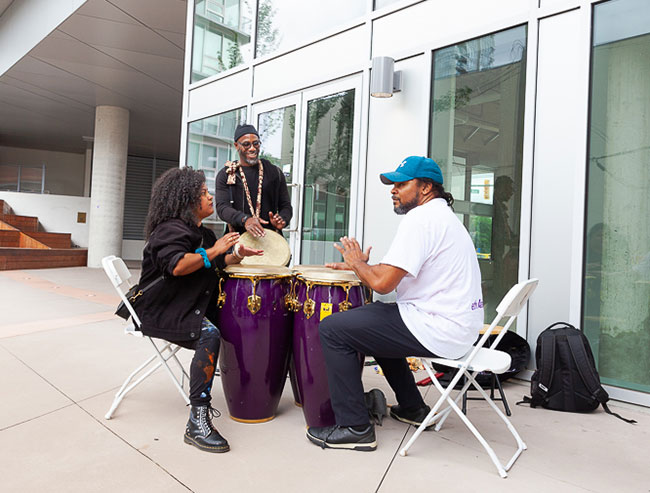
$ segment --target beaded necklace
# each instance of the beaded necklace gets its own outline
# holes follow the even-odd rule
[[[255,217],[260,218],[261,208],[262,187],[263,181],[263,166],[261,160],[258,160],[258,175],[259,173],[258,186],[257,201],[255,209],[253,207],[252,201],[250,193],[244,173],[241,164],[239,167],[240,174],[251,214]]]

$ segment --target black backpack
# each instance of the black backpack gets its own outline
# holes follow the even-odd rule
[[[606,403],[609,399],[609,395],[601,385],[588,339],[580,330],[565,322],[558,322],[551,325],[540,334],[537,340],[536,353],[537,370],[533,374],[531,382],[531,397],[525,397],[523,402],[528,403],[533,407],[541,406],[548,409],[570,412],[590,412],[602,405],[606,413],[613,415],[629,423],[636,423],[636,421],[626,419],[615,413],[611,412]]]

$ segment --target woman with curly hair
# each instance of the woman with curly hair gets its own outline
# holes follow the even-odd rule
[[[239,233],[230,233],[217,240],[213,231],[202,225],[202,221],[214,212],[213,199],[207,188],[203,172],[187,167],[168,170],[154,184],[145,230],[147,242],[144,247],[140,286],[150,286],[136,310],[141,321],[141,331],[146,335],[163,339],[195,351],[190,367],[190,398],[191,410],[184,437],[185,442],[207,452],[228,452],[229,445],[212,424],[211,390],[220,344],[220,332],[211,321],[216,314],[216,295],[219,270],[230,264],[238,263],[246,256],[259,255],[263,251],[250,249],[238,243]]]

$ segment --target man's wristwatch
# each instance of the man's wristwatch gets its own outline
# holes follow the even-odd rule
[[[245,227],[246,222],[251,216],[245,214],[243,217],[242,221],[242,225],[244,225]]]

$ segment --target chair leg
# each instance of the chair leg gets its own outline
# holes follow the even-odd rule
[[[489,397],[485,391],[477,384],[472,375],[469,375],[469,379],[475,387],[483,396],[488,403],[501,419],[504,423],[514,438],[517,444],[517,450],[511,458],[504,468],[507,472],[521,454],[527,447],[510,421],[507,417]]]
[[[508,399],[506,399],[506,395],[501,384],[501,380],[495,375],[494,377],[496,381],[497,387],[498,392],[499,390],[499,394],[501,397],[501,402],[503,402],[503,408],[506,412],[506,416],[512,416],[512,413],[510,411],[510,407],[508,404]],[[494,399],[494,397],[491,398]]]
[[[186,404],[190,403],[189,398],[183,388],[185,380],[189,381],[189,377],[175,354],[182,348],[167,342],[160,350],[151,338],[149,338],[155,350],[156,354],[152,356],[148,359],[128,376],[116,394],[110,408],[106,414],[104,419],[111,419],[113,414],[126,395],[160,367],[164,365],[167,371]],[[181,372],[181,380],[180,382],[169,366],[167,361],[172,358],[175,360],[179,367]],[[156,360],[158,360],[154,365],[136,379],[136,376]]]
[[[180,365],[175,355],[181,348],[180,346],[176,346],[172,348],[172,344],[167,342],[161,351],[155,343],[152,338],[149,338],[153,346],[159,357],[161,362],[164,366],[177,389],[188,406],[190,401],[188,396],[184,390],[181,384],[171,369],[168,364],[168,359],[172,358],[176,359],[179,365]],[[166,358],[162,353],[167,350],[171,352]],[[185,373],[183,370],[182,372],[183,376]]]
[[[105,416],[105,419],[109,420],[125,396],[134,388],[138,385],[152,373],[161,366],[162,363],[158,362],[151,368],[132,383],[131,382],[136,375],[150,364],[156,359],[156,355],[154,355],[141,365],[127,377],[123,384],[116,394],[109,410]]]
[[[474,378],[474,375],[466,372],[467,382],[463,387],[455,399],[450,398],[451,391],[457,381],[453,380],[445,390],[441,385],[436,379],[433,382],[437,389],[441,392],[441,396],[423,422],[415,433],[400,452],[400,456],[406,456],[410,447],[429,424],[437,419],[436,412],[441,406],[444,400],[448,403],[449,409],[445,411],[443,419],[437,425],[436,430],[438,430],[444,420],[452,410],[457,414],[483,447],[497,469],[502,478],[506,478],[509,470],[520,455],[527,447],[509,420],[488,395],[478,384]],[[457,403],[470,384],[479,392],[501,419],[515,439],[517,443],[517,450],[513,455],[505,466],[500,462],[493,449],[473,424],[462,410],[458,407]]]

